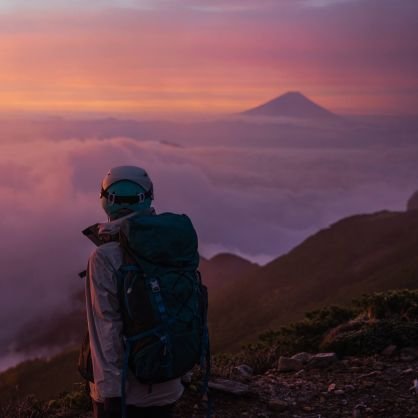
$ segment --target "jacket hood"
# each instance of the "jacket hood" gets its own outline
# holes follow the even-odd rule
[[[134,212],[125,216],[112,221],[107,222],[103,223],[99,223],[97,227],[98,229],[98,236],[100,237],[104,235],[111,235],[111,236],[119,234],[120,228],[122,223],[126,220],[132,217],[141,216],[154,215],[156,211],[152,208],[145,208],[140,211]]]
[[[113,237],[119,234],[120,229],[121,225],[125,220],[135,216],[145,215],[154,215],[156,214],[155,210],[152,206],[151,208],[146,208],[138,212],[134,212],[130,214],[115,220],[107,222],[93,224],[81,232],[88,238],[98,247],[107,241],[103,239],[105,236],[109,236]]]

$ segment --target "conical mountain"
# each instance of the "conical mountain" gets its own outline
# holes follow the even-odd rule
[[[315,103],[299,92],[289,92],[261,105],[243,112],[242,115],[251,116],[283,117],[299,118],[304,119],[326,119],[335,118],[338,116]]]

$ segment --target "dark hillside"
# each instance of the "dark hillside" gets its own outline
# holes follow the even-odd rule
[[[353,216],[340,221],[312,236],[286,255],[282,256],[231,286],[212,305],[210,322],[217,348],[236,348],[244,341],[253,339],[261,332],[301,318],[305,311],[336,303],[344,304],[364,293],[401,288],[418,288],[418,211],[401,213],[384,211],[374,214]]]
[[[72,309],[64,309],[60,312],[46,313],[43,318],[36,317],[22,329],[16,339],[16,351],[31,353],[41,349],[50,348],[57,352],[56,348],[72,346],[79,344],[82,341],[86,328],[84,305],[84,291],[83,286],[79,286],[83,288],[77,293],[73,295],[72,302]],[[214,301],[222,291],[227,284],[231,284],[237,281],[245,275],[253,272],[260,268],[259,266],[233,254],[223,253],[215,256],[210,259],[201,258],[200,265],[200,269],[203,281],[208,287],[209,291],[210,303]],[[43,327],[38,327],[41,322]]]
[[[77,371],[77,367],[78,350],[68,350],[50,360],[44,360],[40,359],[27,361],[2,373],[0,381],[0,404],[15,398],[19,399],[27,395],[32,394],[41,400],[48,400],[57,396],[62,392],[78,389],[83,380]]]
[[[242,277],[249,274],[254,273],[260,269],[260,266],[241,257],[227,253],[221,253],[208,260],[201,258],[200,265],[199,267],[202,274],[202,280],[209,290],[209,296],[211,301],[216,299],[217,295],[221,293],[225,287],[234,285],[234,283],[239,282]]]

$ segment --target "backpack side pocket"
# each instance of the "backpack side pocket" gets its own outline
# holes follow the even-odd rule
[[[81,376],[85,379],[90,382],[94,382],[93,370],[92,363],[90,345],[89,338],[89,334],[87,330],[84,339],[79,352],[78,365],[78,370]]]

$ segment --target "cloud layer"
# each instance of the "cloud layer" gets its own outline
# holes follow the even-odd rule
[[[84,268],[91,246],[79,232],[88,225],[106,219],[98,202],[98,188],[102,177],[111,165],[134,164],[145,166],[154,181],[157,211],[172,211],[190,214],[198,231],[202,255],[209,256],[220,251],[234,252],[260,262],[265,262],[288,250],[312,233],[347,215],[384,209],[403,209],[410,194],[416,189],[418,150],[416,146],[395,147],[371,146],[367,148],[258,148],[207,146],[179,148],[154,142],[120,138],[105,140],[92,139],[55,141],[47,139],[18,142],[4,138],[0,145],[0,194],[2,198],[0,226],[3,236],[0,255],[2,274],[0,282],[1,324],[0,342],[10,344],[13,333],[25,322],[39,314],[68,304],[72,293],[84,286],[76,274]]]

